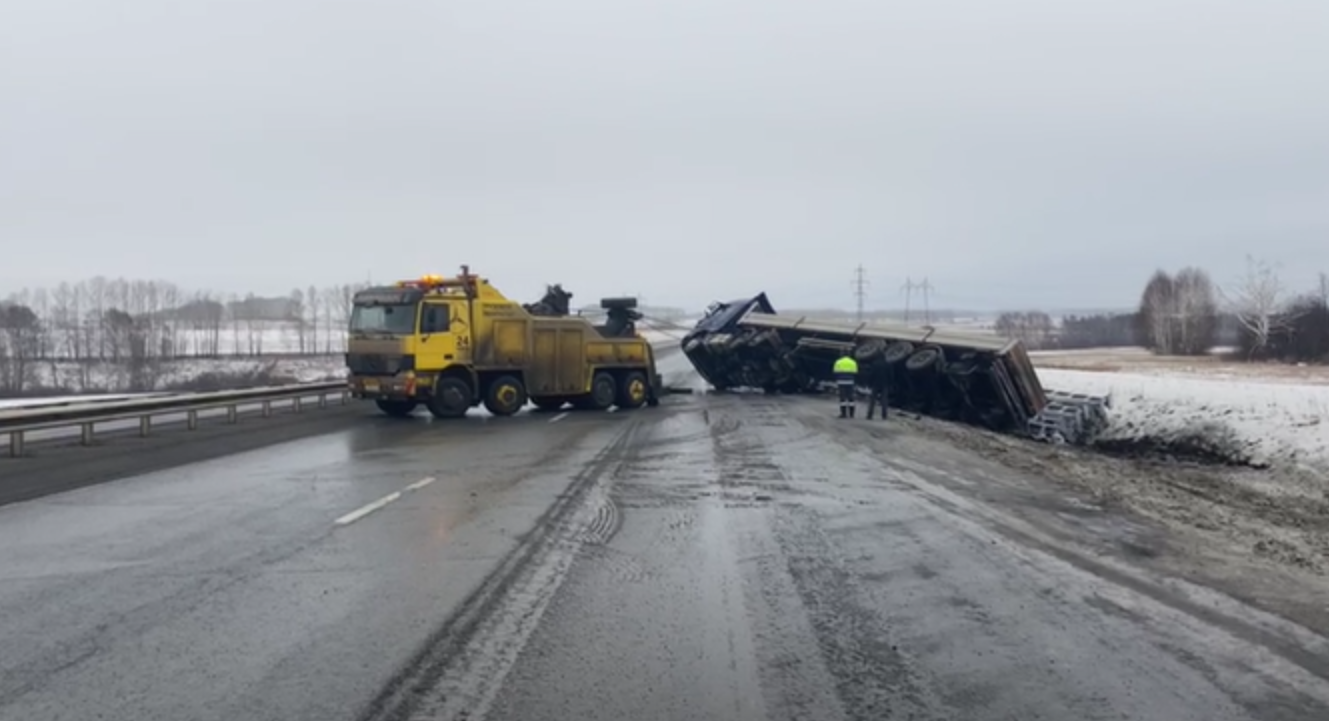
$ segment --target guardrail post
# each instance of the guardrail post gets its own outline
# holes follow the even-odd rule
[[[188,430],[196,430],[198,425],[198,415],[196,410],[190,410],[187,414],[187,426]]]
[[[264,400],[262,403],[262,416],[266,418],[271,416],[271,400]]]
[[[91,445],[94,441],[94,423],[90,421],[81,424],[81,443],[84,445]]]
[[[318,408],[326,408],[328,405],[327,397],[327,393],[320,393],[318,397]]]
[[[299,413],[302,412],[302,398],[298,396],[293,398],[292,404],[292,408],[295,413]]]
[[[350,397],[350,393],[346,390],[342,390],[339,394],[340,398],[340,405],[346,405],[349,401]]]
[[[234,425],[238,420],[238,411],[237,406],[233,404],[234,405],[227,406],[227,422]]]
[[[140,418],[139,427],[139,436],[145,438],[150,435],[151,425],[151,415],[145,415]]]
[[[11,457],[21,457],[24,453],[24,432],[20,430],[10,431],[9,438]]]

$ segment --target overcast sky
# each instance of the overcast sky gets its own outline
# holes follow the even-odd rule
[[[464,262],[522,301],[538,298],[545,282],[561,282],[585,301],[624,291],[688,307],[766,289],[778,306],[852,306],[851,276],[859,262],[869,271],[869,306],[900,306],[905,276],[930,278],[933,304],[993,308],[1131,306],[1152,270],[1200,263],[1221,283],[1238,276],[1248,251],[1282,264],[1288,281],[1309,286],[1329,264],[1329,0],[1171,0],[860,0],[564,0],[560,2],[369,0],[10,0],[0,12],[0,291],[100,274],[166,278],[186,286],[283,294],[292,287],[453,272]]]

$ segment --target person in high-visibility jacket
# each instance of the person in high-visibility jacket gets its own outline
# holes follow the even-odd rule
[[[851,355],[845,354],[835,361],[833,370],[839,395],[840,418],[853,418],[855,414],[855,397],[858,368],[858,363]]]

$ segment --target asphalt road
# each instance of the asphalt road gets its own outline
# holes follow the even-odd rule
[[[621,413],[528,415],[449,422],[355,423],[319,435],[0,507],[0,719],[494,719],[1198,719],[1329,719],[1329,642],[1206,590],[1152,575],[1135,561],[1165,550],[1157,533],[900,425],[834,419],[834,402],[818,399],[696,395],[672,397],[660,408]]]

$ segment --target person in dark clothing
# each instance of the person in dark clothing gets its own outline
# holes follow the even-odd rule
[[[870,365],[867,371],[865,379],[869,388],[869,395],[866,418],[872,420],[875,408],[879,408],[882,421],[887,419],[887,392],[890,376],[890,368],[884,361],[878,360]]]

